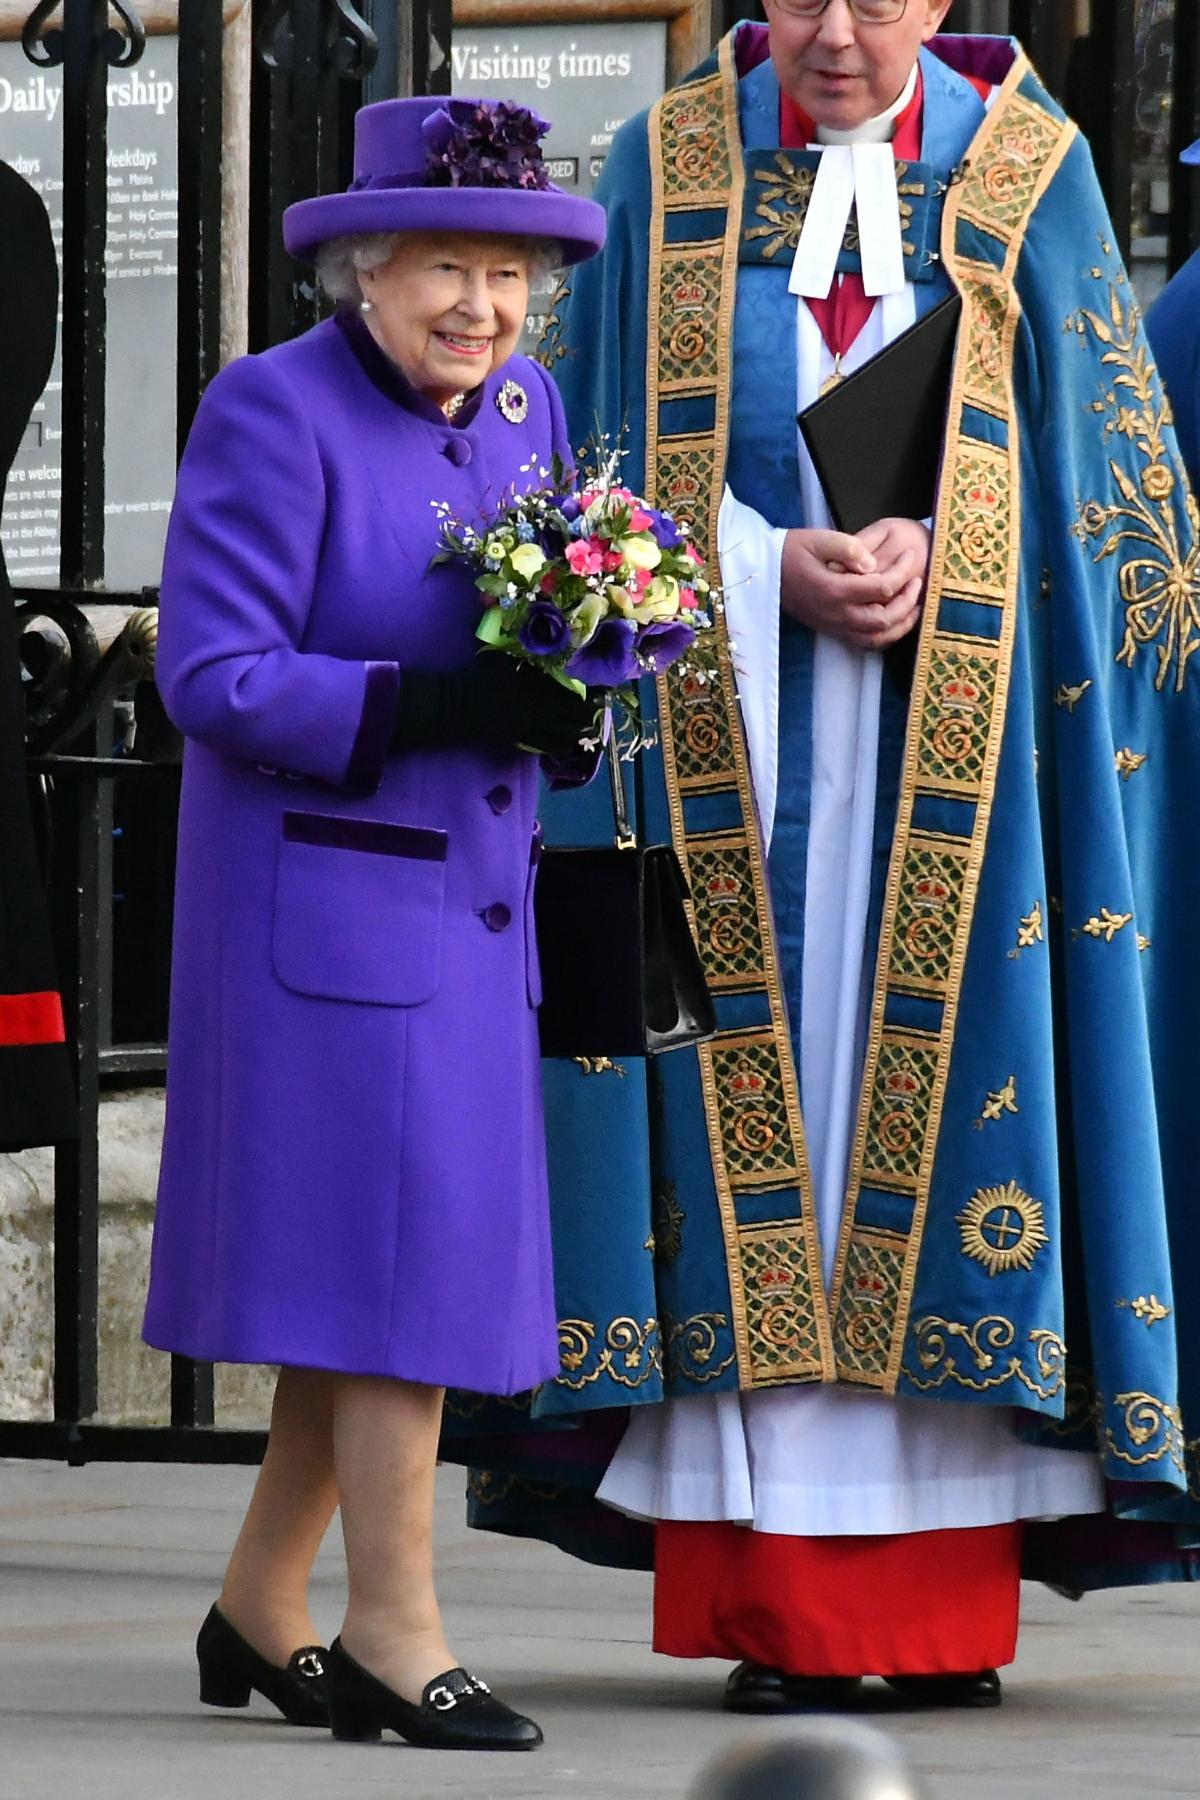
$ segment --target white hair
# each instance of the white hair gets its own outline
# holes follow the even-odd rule
[[[358,275],[381,267],[390,261],[405,234],[397,232],[346,235],[330,239],[319,246],[315,259],[318,283],[329,299],[339,306],[356,306],[363,297]],[[557,241],[538,238],[517,238],[512,240],[528,256],[531,281],[558,269],[563,263],[562,247]]]

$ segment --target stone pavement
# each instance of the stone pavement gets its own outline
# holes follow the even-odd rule
[[[465,1659],[544,1724],[548,1745],[532,1756],[484,1757],[413,1751],[386,1737],[382,1746],[341,1746],[319,1733],[289,1729],[257,1701],[249,1712],[220,1713],[197,1706],[191,1643],[215,1590],[250,1483],[249,1470],[95,1466],[83,1470],[0,1462],[0,1800],[352,1800],[391,1793],[412,1800],[682,1800],[694,1771],[715,1751],[745,1737],[784,1733],[788,1724],[729,1719],[715,1705],[723,1670],[715,1664],[678,1665],[654,1658],[647,1649],[649,1586],[645,1577],[592,1570],[544,1548],[468,1534],[461,1523],[461,1473],[442,1470],[440,1504],[442,1590],[451,1636]],[[999,1714],[904,1715],[879,1690],[873,1720],[902,1737],[937,1800],[1140,1800],[1143,1795],[1200,1795],[1200,1590],[1180,1588],[1095,1598],[1077,1606],[1029,1589],[1022,1649]],[[323,1630],[336,1630],[340,1590],[338,1542],[332,1535],[319,1565],[314,1611]]]

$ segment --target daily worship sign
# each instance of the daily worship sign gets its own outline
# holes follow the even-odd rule
[[[177,42],[173,37],[155,36],[138,66],[110,71],[108,83],[106,582],[116,590],[157,582],[174,480],[175,454],[175,355],[177,264]],[[14,585],[53,585],[58,577],[61,411],[61,373],[59,359],[30,424],[9,481],[0,528],[9,575]],[[17,41],[0,42],[0,155],[42,195],[61,255],[62,212],[62,69],[35,69]]]

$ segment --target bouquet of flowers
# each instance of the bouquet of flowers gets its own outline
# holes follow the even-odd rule
[[[485,605],[477,634],[484,645],[526,662],[580,692],[588,688],[620,691],[642,674],[661,671],[694,649],[699,633],[709,628],[712,596],[703,561],[690,538],[689,527],[617,484],[617,455],[610,455],[574,489],[557,459],[551,471],[536,471],[545,484],[513,496],[492,519],[476,527],[453,519],[447,504],[434,502],[441,521],[441,561],[460,560],[470,568]]]

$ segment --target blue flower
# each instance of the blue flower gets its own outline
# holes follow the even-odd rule
[[[529,654],[536,656],[551,656],[560,654],[570,646],[570,631],[566,618],[556,605],[542,599],[531,604],[518,633],[518,641]]]
[[[678,660],[695,642],[695,633],[690,626],[679,619],[648,623],[637,632],[637,655],[658,672]]]
[[[685,540],[677,524],[669,514],[657,509],[651,509],[652,527],[653,536],[661,549],[674,550],[681,548]]]
[[[523,543],[535,542],[536,534],[534,526],[526,520],[519,520],[516,526],[516,534],[519,541]]]
[[[617,687],[634,678],[639,672],[635,648],[635,629],[631,622],[618,618],[610,618],[600,624],[592,637],[567,663],[565,673],[591,687]]]

